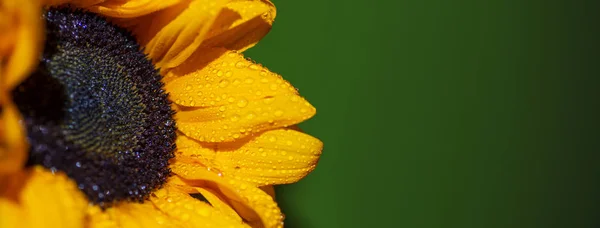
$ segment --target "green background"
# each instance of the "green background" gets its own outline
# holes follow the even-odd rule
[[[599,1],[537,1],[517,0],[491,1],[405,0],[391,1],[275,0],[278,15],[272,31],[246,55],[288,78],[318,110],[316,117],[300,125],[305,131],[321,139],[326,145],[317,169],[299,183],[277,188],[278,199],[286,215],[286,227],[600,227],[600,170],[597,165],[600,160],[598,98],[600,57],[598,15]]]

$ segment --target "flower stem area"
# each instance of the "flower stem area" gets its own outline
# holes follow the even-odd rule
[[[324,0],[289,1],[275,0],[279,14],[272,31],[254,48],[245,53],[252,58],[259,59],[272,70],[286,76],[319,111],[312,120],[299,125],[304,131],[321,139],[325,146],[317,169],[297,184],[276,188],[278,200],[286,217],[286,227],[526,227],[598,227],[600,160],[598,108],[597,104],[599,44],[597,2],[549,1],[484,1],[468,0],[344,1]]]

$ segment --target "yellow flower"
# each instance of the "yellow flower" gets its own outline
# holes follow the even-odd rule
[[[0,227],[148,227],[161,226],[184,227],[279,227],[283,225],[283,215],[274,200],[273,185],[297,182],[314,169],[323,147],[318,139],[303,133],[294,125],[312,117],[316,110],[297,93],[296,89],[278,75],[247,59],[240,53],[256,44],[270,29],[275,16],[275,7],[267,0],[4,0],[0,1],[0,69]],[[137,50],[142,48],[150,62]]]

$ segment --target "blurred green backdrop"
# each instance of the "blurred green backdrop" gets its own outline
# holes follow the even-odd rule
[[[272,32],[246,54],[292,82],[317,109],[317,115],[300,127],[324,141],[325,148],[317,169],[300,183],[277,188],[278,199],[286,215],[286,227],[600,227],[599,143],[598,99],[600,55],[598,17],[599,1],[447,0],[350,1],[318,0],[289,1],[274,0],[279,12]]]

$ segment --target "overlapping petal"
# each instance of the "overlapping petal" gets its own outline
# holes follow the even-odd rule
[[[158,12],[154,13],[145,20],[136,25],[132,30],[141,44],[145,45],[145,51],[155,63],[157,67],[166,69],[174,67],[180,64],[184,61],[199,47],[220,11],[225,7],[227,0],[197,0],[195,1],[184,1],[174,6]]]
[[[185,136],[178,137],[177,142],[178,148],[176,153],[180,161],[184,157],[206,166],[225,176],[255,184],[259,186],[268,185],[293,183],[301,179],[314,169],[320,156],[323,145],[318,139],[298,131],[287,129],[276,129],[261,133],[247,140],[241,140],[230,143],[201,143]]]
[[[202,43],[202,47],[209,48],[222,47],[231,50],[243,51],[253,46],[270,31],[276,15],[276,10],[274,5],[268,0],[244,0],[240,1],[231,1],[227,4],[225,9],[221,11],[210,30],[206,35],[205,41]]]
[[[166,70],[178,66],[188,59],[193,53],[205,48],[216,47],[223,47],[233,50],[244,50],[256,44],[270,29],[276,14],[273,4],[268,1],[258,0],[235,1],[227,0],[187,0],[143,18],[138,19],[134,22],[122,22],[131,28],[141,44],[145,44],[145,51],[158,67]]]
[[[61,173],[53,173],[41,167],[35,167],[10,176],[2,181],[0,188],[0,220],[1,227],[83,227],[86,208],[88,207],[88,202],[73,182]],[[20,216],[13,220],[10,216]]]
[[[278,75],[271,72],[265,68],[246,59],[239,53],[228,51],[201,69],[189,72],[184,69],[176,69],[169,73],[172,78],[177,78],[167,83],[166,88],[175,104],[182,106],[176,115],[179,130],[188,136],[203,142],[229,142],[267,130],[294,125],[311,117],[316,113],[315,108],[297,93],[296,89]],[[188,64],[184,64],[181,68],[187,68]]]
[[[174,173],[183,179],[187,184],[197,187],[209,188],[219,192],[219,194],[225,196],[228,202],[245,221],[252,227],[282,227],[283,223],[283,215],[272,197],[260,189],[247,182],[224,177],[207,170],[204,166],[197,164],[180,162],[176,162],[171,167]]]
[[[210,205],[194,198],[187,194],[172,188],[167,187],[156,191],[150,199],[150,200],[155,207],[171,219],[175,219],[179,221],[187,227],[247,227],[242,221],[231,217],[221,211],[214,208]]]
[[[232,218],[237,221],[242,221],[242,219],[232,207],[225,202],[228,201],[222,197],[224,196],[220,196],[212,190],[208,188],[195,188],[198,192],[204,196],[214,208],[220,211],[224,214]]]
[[[91,228],[127,227],[136,228],[171,227],[175,228],[180,227],[190,227],[178,220],[170,217],[156,208],[150,203],[143,203],[143,204],[132,202],[125,202],[103,210],[98,207],[91,207],[87,213],[90,221],[88,226]]]
[[[265,186],[260,186],[259,188],[268,194],[275,199],[275,194],[276,196],[275,190],[273,185],[267,185]]]

